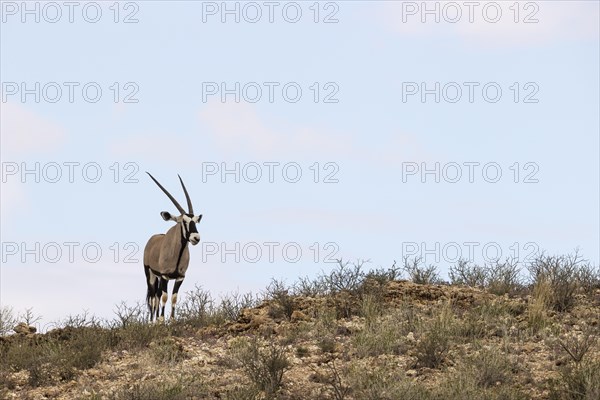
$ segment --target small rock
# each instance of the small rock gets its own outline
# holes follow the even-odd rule
[[[22,370],[12,374],[12,379],[16,386],[25,386],[28,382],[29,376],[29,372],[24,370]]]
[[[310,319],[307,315],[302,312],[298,310],[294,310],[292,313],[290,318],[291,322],[305,321],[309,321]]]
[[[36,332],[36,328],[27,324],[23,322],[21,322],[12,329],[18,334],[31,334]]]
[[[263,315],[253,315],[249,324],[250,329],[251,328],[257,328],[265,324],[269,321],[267,317]]]
[[[336,329],[336,334],[339,335],[347,336],[351,334],[352,333],[350,329],[349,328],[345,326],[339,325]]]
[[[566,364],[568,363],[568,359],[563,357],[564,358],[559,358],[555,361],[555,365],[557,366],[561,366]]]
[[[412,342],[413,341],[415,341],[414,333],[412,332],[410,332],[406,335],[406,339]]]

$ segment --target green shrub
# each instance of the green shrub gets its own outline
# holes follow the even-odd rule
[[[318,339],[317,341],[317,345],[322,352],[325,353],[331,353],[335,352],[335,347],[336,343],[334,338],[332,336],[326,335],[328,336],[323,336]]]
[[[139,349],[148,347],[153,340],[167,336],[168,336],[169,328],[165,324],[157,323],[133,322],[121,328],[114,331],[116,338],[116,343],[115,347],[122,349],[131,350]]]
[[[469,263],[468,260],[463,259],[459,259],[456,265],[449,267],[449,273],[450,283],[453,285],[463,285],[473,287],[483,287],[486,285],[488,276],[487,271],[485,268],[478,265]]]
[[[230,294],[223,296],[218,309],[215,318],[217,322],[226,321],[236,321],[239,317],[242,310],[246,308],[250,308],[257,305],[257,301],[253,294],[249,292],[242,294],[235,292]]]
[[[279,389],[282,383],[284,372],[291,366],[282,347],[273,342],[269,342],[263,347],[261,347],[257,338],[252,336],[252,338],[238,341],[234,346],[232,350],[233,359],[239,364],[246,375],[255,386],[260,390],[265,391],[268,397],[272,397]]]
[[[3,361],[1,369],[5,372],[24,370],[29,371],[29,384],[34,387],[44,385],[57,380],[67,380],[73,378],[79,371],[93,367],[101,360],[103,351],[107,349],[112,342],[110,332],[104,329],[95,327],[75,328],[68,327],[53,332],[45,336],[15,337],[0,346],[0,357]]]
[[[408,257],[404,257],[404,264],[402,268],[407,274],[410,280],[415,283],[427,285],[432,284],[437,284],[442,283],[436,266],[431,264],[427,266],[421,263],[423,259],[419,258],[415,258],[411,261]]]
[[[273,318],[280,318],[284,317],[289,320],[294,310],[294,299],[290,294],[290,290],[283,281],[279,281],[273,278],[266,290],[266,298],[272,301],[269,307],[269,315]]]
[[[293,292],[295,295],[309,297],[316,297],[321,296],[327,294],[327,285],[321,276],[314,279],[307,277],[300,278],[294,283],[293,288]]]
[[[512,379],[512,371],[515,367],[506,354],[502,353],[498,349],[482,348],[475,354],[465,359],[464,373],[472,374],[475,382],[479,387],[488,388],[500,384],[509,383]]]
[[[352,343],[360,358],[361,357],[375,356],[383,354],[402,354],[406,349],[403,334],[403,322],[394,312],[386,316],[382,316],[382,305],[376,301],[374,297],[370,296],[363,299],[361,313],[365,319],[365,323],[364,328],[353,335],[352,339]]]
[[[450,348],[451,340],[456,328],[455,320],[450,307],[446,304],[432,320],[425,322],[421,328],[421,332],[419,340],[416,346],[416,353],[417,361],[415,365],[432,368],[437,368],[443,363]]]
[[[527,266],[535,287],[541,280],[546,282],[550,285],[549,298],[551,308],[557,311],[562,312],[569,310],[574,305],[575,299],[575,294],[580,285],[579,277],[582,266],[585,265],[583,260],[578,253],[572,255],[556,256],[540,255]]]
[[[457,264],[449,268],[450,284],[463,285],[473,287],[485,288],[491,293],[499,295],[508,294],[514,294],[523,287],[520,277],[520,269],[514,259],[508,259],[503,262],[497,261],[484,266],[480,266],[476,264],[471,264],[466,260],[460,259]]]
[[[171,337],[164,337],[158,339],[151,343],[150,348],[152,357],[156,363],[167,364],[174,364],[179,362],[188,357],[182,345],[173,338]]]
[[[551,393],[550,398],[553,400],[593,400],[600,399],[600,359],[593,361],[585,361],[574,365],[568,364],[560,369],[560,378],[554,381],[551,387]]]
[[[362,286],[365,276],[363,269],[363,264],[369,261],[359,260],[352,264],[349,262],[345,262],[341,259],[339,259],[335,268],[327,273],[323,273],[321,277],[327,288],[329,293],[346,292],[353,294],[357,294]]]
[[[111,400],[185,400],[201,398],[208,398],[210,392],[209,387],[196,377],[187,376],[178,378],[175,382],[153,381],[147,381],[134,384],[132,388],[123,388],[108,398]]]
[[[487,275],[485,285],[489,292],[498,295],[511,294],[515,294],[523,288],[523,284],[521,281],[521,270],[515,259],[508,259],[503,262],[497,261],[491,264],[486,267]]]
[[[4,306],[0,306],[0,336],[6,335],[12,332],[17,323],[17,318],[14,313],[11,307]]]
[[[589,328],[580,335],[565,335],[557,339],[558,345],[564,352],[570,356],[571,360],[576,363],[580,363],[586,355],[596,344],[598,335],[597,332],[594,332]]]
[[[201,286],[195,285],[193,289],[187,292],[183,302],[177,305],[178,313],[182,319],[189,320],[198,320],[205,323],[212,308],[213,300],[209,292],[204,290]]]

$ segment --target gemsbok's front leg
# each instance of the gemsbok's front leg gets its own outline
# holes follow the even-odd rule
[[[165,306],[168,299],[168,280],[164,278],[160,277],[160,290],[161,294],[160,298],[161,302],[160,313],[159,321],[164,321]]]
[[[155,294],[153,301],[153,309],[154,321],[158,321],[160,312],[160,303],[161,291],[160,286],[161,278],[157,276],[154,286],[155,288],[154,292]]]
[[[173,320],[175,316],[175,310],[177,299],[179,289],[183,281],[183,278],[177,278],[174,284],[171,300],[172,304],[170,319]]]
[[[152,273],[149,267],[145,265],[144,266],[147,284],[147,293],[146,300],[149,313],[149,321],[152,322],[154,318],[155,312],[157,308],[156,295],[157,286],[157,282],[158,277]]]

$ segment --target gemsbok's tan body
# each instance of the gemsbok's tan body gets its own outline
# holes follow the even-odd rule
[[[200,222],[202,215],[194,216],[190,197],[180,176],[179,179],[186,197],[188,208],[187,213],[162,185],[153,177],[153,176],[147,173],[152,179],[169,198],[181,214],[177,217],[166,211],[161,212],[162,218],[166,221],[173,221],[177,223],[165,233],[153,235],[148,241],[145,247],[143,261],[147,284],[147,295],[146,299],[150,314],[150,321],[157,319],[164,320],[165,306],[168,299],[168,280],[175,280],[171,298],[171,318],[174,318],[177,299],[177,294],[186,274],[190,259],[188,244],[196,245],[201,240],[195,225]]]

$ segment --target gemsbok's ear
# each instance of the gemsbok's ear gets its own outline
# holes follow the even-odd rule
[[[195,223],[199,223],[202,218],[202,215],[199,215],[194,217],[194,221]]]
[[[166,211],[163,211],[160,213],[162,217],[165,221],[174,220],[174,218],[170,213]]]

